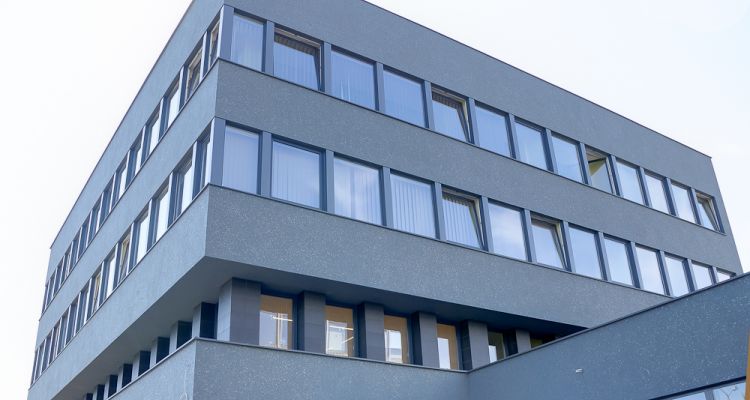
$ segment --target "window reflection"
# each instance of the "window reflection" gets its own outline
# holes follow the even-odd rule
[[[669,282],[670,283],[671,295],[677,297],[688,293],[689,289],[687,279],[685,272],[685,260],[671,256],[665,256],[665,262],[666,270]]]
[[[704,227],[715,230],[719,230],[718,220],[713,206],[713,202],[711,198],[707,196],[702,194],[697,194],[697,207],[700,218],[700,222]]]
[[[386,361],[397,363],[409,363],[408,330],[408,323],[406,318],[386,315],[384,317],[384,331],[385,341]]]
[[[661,275],[660,268],[659,255],[656,251],[638,246],[636,248],[636,253],[641,279],[641,285],[643,289],[660,294],[665,294],[663,281]]]
[[[331,51],[331,66],[332,94],[339,98],[359,105],[373,109],[375,108],[375,72],[373,64],[347,55],[337,51]]]
[[[516,121],[516,134],[518,145],[518,159],[528,164],[544,169],[548,168],[543,133],[536,129]]]
[[[319,45],[313,42],[291,34],[277,32],[275,35],[274,54],[274,74],[278,77],[317,90],[320,88],[319,73]]]
[[[233,18],[232,33],[231,56],[231,60],[244,66],[258,70],[262,70],[263,42],[263,25],[261,22],[235,14]],[[216,58],[217,50],[215,44],[212,48],[212,57]],[[218,28],[217,30],[217,41],[218,39]]]
[[[446,233],[446,240],[474,247],[481,247],[481,232],[478,214],[478,200],[464,196],[448,191],[444,191],[442,196],[443,200],[443,210]]]
[[[385,70],[383,75],[384,81],[385,113],[392,116],[420,126],[425,126],[424,102],[422,86],[421,82],[416,81],[390,71]]]
[[[326,306],[326,354],[344,357],[354,356],[354,330],[353,309],[330,306]]]
[[[334,161],[334,210],[336,214],[376,224],[382,224],[380,196],[380,173],[378,169],[336,157]]]
[[[261,346],[285,349],[291,349],[293,327],[292,326],[293,322],[292,314],[293,304],[292,299],[262,295],[261,294],[259,336],[259,343]]]
[[[712,285],[713,284],[711,271],[711,267],[698,263],[692,261],[692,268],[695,286],[695,289],[698,290]]]
[[[242,191],[253,193],[257,193],[258,169],[259,136],[254,133],[227,126],[225,134],[222,185]]]
[[[439,132],[463,141],[468,141],[468,124],[466,118],[466,111],[465,102],[453,96],[434,91],[432,94],[433,116],[435,130]]]
[[[628,245],[627,243],[605,237],[604,242],[605,251],[607,256],[607,262],[609,270],[609,279],[613,281],[629,285],[633,284]]]
[[[553,135],[551,140],[554,151],[556,166],[558,174],[568,178],[579,182],[583,182],[583,178],[579,152],[579,147],[577,143],[561,137],[557,135]]]
[[[574,271],[580,274],[596,278],[601,280],[601,270],[597,248],[596,234],[582,229],[571,227],[570,232],[571,251],[572,255]]]
[[[646,183],[648,190],[651,207],[662,212],[669,213],[669,208],[668,201],[666,196],[664,180],[661,178],[647,173],[645,176]]]
[[[272,172],[271,193],[273,197],[313,207],[319,208],[321,200],[320,187],[320,154],[297,147],[274,141],[272,155]]]
[[[642,204],[644,203],[643,193],[641,188],[640,181],[639,172],[637,168],[631,165],[618,160],[617,163],[617,168],[621,193],[622,197],[635,202]]]
[[[590,184],[599,189],[607,192],[612,193],[612,187],[608,162],[605,155],[587,147],[587,159],[590,178],[591,180]]]
[[[552,222],[545,220],[534,218],[532,221],[532,234],[534,242],[534,249],[537,262],[543,264],[559,268],[563,268],[564,264],[564,255],[561,236],[561,231],[558,223]]]
[[[696,221],[692,206],[691,196],[689,190],[685,187],[675,183],[672,183],[672,192],[677,216],[684,220],[695,223]]]
[[[490,202],[489,207],[489,216],[492,235],[493,251],[498,254],[525,260],[527,259],[526,250],[526,242],[523,227],[523,216],[521,211]]]
[[[510,148],[509,133],[507,117],[502,114],[477,105],[476,110],[477,126],[476,139],[480,146],[491,151],[507,156],[511,156]]]

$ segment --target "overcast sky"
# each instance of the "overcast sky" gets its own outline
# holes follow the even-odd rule
[[[26,398],[50,245],[114,131],[189,3],[185,0],[141,0],[119,1],[83,0],[21,2],[0,0],[0,35],[4,38],[0,72],[0,147],[0,191],[0,296],[5,313],[0,331],[0,397],[10,399]],[[750,0],[631,0],[625,1],[571,0],[564,2],[553,0],[496,1],[376,0],[376,4],[436,30],[586,98],[712,156],[744,267],[750,266],[750,218],[748,178],[750,87]]]

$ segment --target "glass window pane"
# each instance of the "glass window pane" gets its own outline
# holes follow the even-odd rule
[[[435,230],[434,211],[432,197],[432,188],[429,184],[414,180],[394,174],[391,177],[391,185],[394,228],[401,230],[426,236],[435,237]]]
[[[119,273],[118,282],[122,281],[129,271],[130,263],[130,236],[127,232],[125,236],[119,243],[118,256],[118,269]]]
[[[477,247],[481,247],[481,236],[477,208],[477,200],[471,199],[453,194],[448,192],[443,192],[443,211],[446,234],[446,240],[454,242],[464,244],[468,246]]]
[[[601,269],[597,250],[596,235],[591,232],[571,227],[570,232],[571,249],[573,261],[573,270],[577,273],[596,278],[601,279]]]
[[[526,245],[523,227],[523,216],[521,211],[499,205],[490,202],[489,207],[489,214],[492,237],[493,249],[495,253],[519,259],[526,260]]]
[[[660,273],[659,256],[656,251],[651,250],[640,247],[636,247],[636,252],[641,278],[641,285],[643,289],[660,294],[665,294],[664,290],[663,281]]]
[[[691,195],[688,189],[682,186],[672,183],[672,191],[676,212],[678,217],[687,221],[695,223],[696,222],[692,207]]]
[[[384,317],[384,331],[385,341],[386,361],[397,363],[409,363],[409,353],[408,322],[406,318],[386,315]]]
[[[500,114],[479,106],[476,107],[477,129],[476,133],[478,142],[481,147],[506,156],[510,156],[509,133],[507,120],[506,116]]]
[[[453,325],[437,324],[438,356],[439,354],[439,367],[443,369],[458,369],[458,363],[457,340],[456,329]]]
[[[582,172],[579,154],[579,145],[576,143],[553,134],[552,139],[552,144],[554,151],[556,166],[558,174],[568,178],[579,182],[583,182]]]
[[[717,271],[717,283],[725,281],[731,278],[732,276],[732,274],[724,271],[718,270]]]
[[[157,106],[157,110],[151,118],[147,124],[146,128],[146,132],[148,139],[148,154],[151,154],[158,143],[160,139],[161,135],[161,120],[159,110]]]
[[[612,193],[612,189],[610,177],[609,167],[606,160],[606,156],[587,148],[587,158],[589,173],[591,180],[591,185],[601,190]]]
[[[131,181],[139,171],[142,163],[142,159],[141,157],[142,153],[141,148],[141,136],[139,135],[134,144],[131,148],[129,154],[130,159],[128,163],[130,170],[130,174],[129,181]]]
[[[660,178],[647,173],[645,177],[648,190],[651,207],[662,212],[669,213],[669,208],[665,191],[664,181]]]
[[[607,238],[605,238],[604,243],[607,259],[610,277],[610,280],[613,281],[629,285],[633,284],[632,274],[630,266],[630,261],[629,257],[628,244],[623,242]]]
[[[241,130],[233,127],[227,126],[225,136],[222,185],[227,187],[251,193],[257,193],[258,179],[258,169],[259,137],[257,134]]]
[[[547,162],[543,136],[542,132],[516,121],[516,133],[518,144],[518,159],[526,163],[543,169],[547,169]]]
[[[353,309],[330,306],[325,306],[326,318],[326,354],[345,357],[349,357],[354,356],[354,328]]]
[[[695,283],[695,289],[698,290],[712,285],[713,283],[711,276],[712,275],[710,267],[696,262],[692,262],[692,267],[693,275]]]
[[[746,384],[747,383],[743,382],[738,383],[726,386],[713,390],[714,400],[741,400],[745,399]]]
[[[180,90],[180,85],[177,83],[170,91],[167,97],[167,107],[168,105],[167,114],[167,122],[166,126],[169,127],[172,123],[176,117],[180,109],[180,97],[181,99]]]
[[[392,116],[420,126],[425,126],[425,116],[424,111],[422,85],[421,83],[386,70],[384,76],[385,113]]]
[[[709,198],[703,195],[698,195],[697,197],[698,203],[698,207],[697,207],[700,218],[701,223],[704,227],[715,230],[719,230],[718,222],[714,210],[713,205],[713,201]]]
[[[263,24],[257,21],[235,14],[233,18],[232,33],[231,56],[231,60],[239,64],[258,70],[262,70],[263,44]]]
[[[463,141],[468,141],[468,131],[466,119],[465,107],[464,103],[453,98],[439,93],[432,92],[433,118],[436,131]]]
[[[218,45],[219,27],[219,23],[220,22],[216,21],[211,29],[209,36],[208,50],[209,60],[209,65],[213,64],[218,56]],[[233,35],[235,30],[237,25],[236,21],[233,25]],[[203,72],[207,74],[207,71]]]
[[[154,243],[160,239],[167,229],[169,225],[169,190],[167,187],[155,200],[155,207],[154,211],[155,225],[155,229],[153,243]]]
[[[201,78],[200,70],[203,54],[200,48],[188,65],[186,72],[187,72],[186,83],[186,99],[190,97],[194,92],[197,88]]]
[[[488,331],[489,354],[490,358],[490,362],[494,362],[502,359],[505,357],[504,342],[503,334],[498,332]]]
[[[536,260],[539,263],[559,268],[563,268],[564,264],[564,255],[559,230],[559,225],[540,220],[534,219],[532,222],[532,234],[534,241],[534,245]]]
[[[149,214],[147,211],[142,217],[136,224],[136,233],[135,256],[135,263],[139,263],[147,251],[149,247],[149,229],[150,221]]]
[[[380,197],[380,175],[377,169],[339,158],[334,159],[334,194],[335,200],[334,209],[336,214],[376,224],[382,224]]]
[[[318,47],[277,33],[275,36],[274,53],[274,72],[275,76],[279,77],[315,90],[319,90],[319,51]]]
[[[174,206],[174,216],[175,218],[181,214],[187,207],[191,203],[193,195],[193,187],[194,171],[192,161],[192,159],[189,159],[175,171],[174,180],[175,201]]]
[[[356,104],[373,109],[375,108],[375,73],[373,64],[335,51],[331,52],[331,66],[332,94],[337,97]]]
[[[698,393],[696,393],[685,396],[679,397],[672,400],[706,400],[705,394],[702,392]]]
[[[195,185],[198,190],[202,189],[206,184],[206,180],[207,166],[210,165],[210,156],[208,149],[210,142],[210,136],[206,135],[204,138],[199,140],[197,148],[196,164],[198,169],[196,172],[196,180]]]
[[[621,193],[622,197],[635,202],[642,204],[644,203],[643,194],[641,188],[638,169],[635,167],[618,160],[617,163],[617,169]]]
[[[259,343],[261,346],[285,349],[292,349],[293,320],[292,316],[293,304],[292,299],[261,295],[259,331]]]
[[[666,270],[671,290],[671,295],[677,297],[688,293],[689,289],[684,267],[684,260],[669,256],[665,256]]]
[[[278,142],[274,142],[272,158],[272,196],[278,198],[316,208],[320,207],[320,154]]]
[[[118,276],[117,269],[117,264],[115,255],[113,252],[108,258],[105,262],[106,274],[107,279],[106,286],[106,297],[109,297],[117,285],[118,284],[117,280]]]

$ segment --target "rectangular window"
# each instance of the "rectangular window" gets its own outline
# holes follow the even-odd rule
[[[301,85],[318,91],[320,87],[320,52],[319,44],[314,42],[289,33],[277,31],[275,35],[274,52],[274,74],[278,77]]]
[[[293,318],[292,317],[293,303],[292,299],[262,295],[261,294],[259,334],[260,346],[284,349],[292,349]]]
[[[109,214],[111,208],[112,194],[112,188],[113,182],[111,179],[105,188],[102,195],[100,216],[99,221],[99,227],[101,227]]]
[[[210,142],[210,136],[208,135],[198,141],[196,162],[198,169],[196,176],[196,188],[195,190],[196,194],[205,186],[207,179],[208,166],[210,165],[210,155],[208,151]]]
[[[78,254],[78,248],[79,236],[77,233],[71,244],[71,270],[74,268],[77,262],[79,257]]]
[[[375,69],[373,63],[361,60],[337,51],[332,51],[331,56],[331,64],[332,94],[339,98],[371,109],[375,109]]]
[[[695,285],[695,289],[697,290],[713,285],[711,267],[700,263],[692,262],[692,269],[694,280]]]
[[[586,149],[587,154],[588,170],[590,178],[590,184],[595,187],[608,193],[612,193],[611,172],[610,174],[609,166],[606,155],[589,148]]]
[[[435,130],[454,138],[463,141],[469,141],[467,114],[465,101],[453,95],[438,91],[433,90],[432,95],[432,101],[434,125]]]
[[[432,188],[429,184],[393,174],[391,177],[391,185],[393,216],[394,227],[400,230],[430,237],[435,237],[435,214],[434,210]]]
[[[532,237],[533,237],[536,262],[550,266],[560,268],[564,268],[564,254],[561,230],[559,223],[537,218],[533,218],[531,222]]]
[[[551,140],[554,153],[557,172],[560,175],[579,182],[583,182],[583,177],[579,147],[578,143],[572,141],[557,135],[552,135]]]
[[[544,169],[548,169],[547,159],[544,141],[544,137],[542,131],[520,122],[515,122],[518,150],[517,158],[525,163]]]
[[[660,270],[659,254],[655,251],[638,246],[636,248],[636,253],[641,279],[641,285],[643,289],[660,294],[665,294],[663,281]]]
[[[161,138],[161,124],[160,107],[157,108],[146,124],[145,132],[146,136],[146,143],[148,143],[148,155],[152,154],[156,146]]]
[[[714,207],[712,198],[706,195],[700,193],[696,195],[697,201],[697,207],[701,225],[707,228],[712,229],[718,231],[719,227],[718,221]]]
[[[97,232],[99,226],[100,206],[98,201],[94,207],[91,212],[89,242],[90,244]]]
[[[194,172],[192,160],[192,154],[188,154],[185,161],[176,169],[173,178],[173,212],[172,221],[174,221],[187,207],[191,202],[193,198],[193,194],[194,190],[193,186]]]
[[[425,126],[425,113],[422,83],[393,72],[386,70],[383,75],[384,81],[385,113],[389,115],[423,127]]]
[[[386,362],[409,364],[409,347],[408,322],[406,318],[394,316],[384,315],[384,330],[385,344]]]
[[[716,269],[716,279],[717,283],[719,283],[727,280],[732,278],[733,274],[732,273]]]
[[[645,177],[646,184],[649,194],[649,198],[651,207],[665,213],[670,213],[666,192],[664,179],[646,172]]]
[[[443,369],[458,369],[458,360],[457,337],[455,326],[437,323],[437,330],[438,351],[439,359],[439,367]]]
[[[489,358],[490,362],[495,362],[504,358],[505,358],[504,338],[502,333],[490,331],[488,331],[489,354]]]
[[[181,93],[180,86],[178,80],[167,93],[164,104],[166,105],[167,109],[165,113],[166,117],[166,128],[170,127],[180,110],[181,106]]]
[[[87,248],[88,242],[89,220],[87,217],[82,226],[80,231],[80,235],[78,256],[79,260]]]
[[[741,400],[746,399],[745,395],[746,393],[746,382],[739,382],[718,388],[713,390],[713,398],[716,400]]]
[[[336,214],[376,224],[382,224],[381,212],[380,173],[378,169],[336,157],[334,161],[334,210]]]
[[[577,273],[599,279],[602,278],[600,261],[599,258],[596,234],[592,232],[578,228],[570,227],[571,257],[572,257],[573,271]]]
[[[116,190],[115,188],[116,197],[113,201],[113,207],[116,202],[121,198],[125,191],[127,187],[127,171],[126,167],[127,163],[124,159],[116,171],[115,178]]]
[[[197,88],[201,78],[200,70],[203,56],[202,49],[199,48],[187,66],[186,73],[186,93],[185,100],[189,99],[192,94],[194,93]]]
[[[129,151],[129,159],[128,164],[129,168],[128,177],[128,184],[132,181],[139,171],[142,164],[141,139],[141,135],[139,135]]]
[[[119,275],[117,279],[117,284],[119,285],[129,272],[130,268],[130,261],[131,241],[130,232],[127,232],[118,244],[117,263],[118,263],[117,267]]]
[[[59,321],[54,327],[50,335],[51,340],[50,349],[50,361],[53,361],[55,359],[57,343],[59,328]]]
[[[246,192],[257,193],[258,186],[259,162],[259,135],[254,133],[227,126],[225,133],[223,170],[223,186]]]
[[[66,338],[67,330],[66,331],[68,320],[68,312],[66,311],[61,318],[59,324],[60,328],[59,329],[59,336],[58,340],[57,355],[62,351],[64,347],[66,342]]]
[[[672,296],[677,297],[690,293],[685,269],[685,260],[671,256],[665,256],[665,265]]]
[[[527,260],[526,249],[526,243],[523,224],[523,216],[521,211],[494,203],[489,203],[489,219],[492,235],[493,251],[498,254],[523,260]]]
[[[78,314],[78,299],[76,298],[71,304],[69,308],[69,316],[67,329],[68,333],[66,336],[66,340],[65,344],[69,343],[73,336],[77,333],[76,328],[76,321]]]
[[[216,21],[210,29],[208,36],[208,48],[207,52],[209,57],[209,64],[204,72],[204,76],[208,71],[209,67],[214,63],[218,56],[218,51],[219,45],[218,41],[219,37],[219,21]],[[236,27],[236,23],[233,27],[233,32]]]
[[[154,221],[154,231],[152,240],[149,247],[159,240],[166,231],[169,225],[169,205],[170,203],[169,188],[167,187],[154,198],[152,214]]]
[[[482,237],[478,209],[479,203],[477,199],[458,194],[451,191],[443,191],[442,197],[443,203],[443,215],[444,219],[446,240],[478,248],[482,247]]]
[[[507,116],[505,115],[480,106],[476,106],[477,132],[475,132],[477,143],[482,147],[491,151],[507,156],[511,155],[510,147],[509,132]]]
[[[641,185],[640,176],[638,168],[620,160],[617,160],[617,169],[619,181],[620,195],[625,198],[640,204],[644,204],[644,199]]]
[[[262,70],[263,48],[263,24],[258,21],[235,14],[233,18],[231,52],[231,60],[237,63],[253,69]],[[217,43],[218,41],[218,28],[217,30]],[[214,53],[219,52],[214,49]]]
[[[88,281],[79,294],[79,309],[76,324],[76,332],[79,332],[85,321],[87,317],[87,310],[89,287]]]
[[[139,263],[150,247],[149,241],[150,223],[150,217],[147,209],[136,221],[135,225],[134,238],[135,245],[134,266]]]
[[[609,277],[611,281],[617,282],[629,285],[633,285],[632,271],[631,267],[629,246],[628,243],[606,237],[604,238],[604,244],[609,271]]]
[[[107,258],[104,262],[105,274],[105,290],[104,292],[105,298],[108,298],[112,293],[118,284],[117,258],[114,250]]]
[[[325,306],[326,322],[326,354],[337,356],[346,357],[354,356],[354,318],[352,309],[332,306]]]
[[[689,189],[673,182],[671,186],[676,213],[678,217],[689,222],[696,223],[696,221],[692,206],[692,202]]]
[[[102,279],[102,272],[100,266],[97,270],[91,280],[88,308],[87,315],[88,313],[87,320],[88,320],[98,308],[100,304],[100,295]]]
[[[320,154],[294,146],[274,141],[272,155],[272,172],[271,193],[273,197],[313,207],[319,208],[321,203],[320,182],[321,184]]]

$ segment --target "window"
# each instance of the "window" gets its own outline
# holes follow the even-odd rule
[[[746,386],[746,382],[741,382],[718,388],[713,390],[713,396],[715,400],[742,400],[745,398]]]
[[[510,147],[508,123],[506,116],[497,112],[492,111],[486,108],[476,105],[477,132],[475,132],[477,143],[482,147],[491,151],[507,156],[511,155]]]
[[[149,248],[149,233],[150,219],[148,211],[147,209],[136,222],[135,225],[134,237],[135,247],[134,262],[133,266],[139,263],[148,250]]]
[[[498,332],[488,331],[489,354],[489,358],[490,362],[495,362],[504,358],[505,357],[504,340],[503,334]]]
[[[583,182],[583,178],[580,158],[579,145],[575,142],[557,135],[552,135],[551,140],[554,153],[557,172],[560,175],[579,182]]]
[[[337,51],[332,51],[331,56],[331,64],[332,94],[339,98],[371,109],[375,109],[375,72],[373,63],[358,59]]]
[[[445,234],[446,240],[474,247],[482,247],[482,237],[478,209],[478,200],[449,191],[444,191],[442,195],[443,203],[443,214],[445,226]]]
[[[633,285],[633,281],[631,269],[629,245],[625,242],[605,237],[604,244],[609,272],[609,280],[629,285]]]
[[[592,232],[578,228],[570,227],[570,246],[573,266],[573,270],[577,273],[599,279],[602,279],[601,269],[597,247],[597,241],[596,234]]]
[[[518,159],[528,164],[544,169],[548,169],[548,167],[543,133],[537,129],[516,121],[516,133],[518,149]]]
[[[271,193],[273,197],[313,207],[319,208],[321,203],[320,183],[321,179],[320,164],[320,154],[290,145],[274,141],[272,155],[272,172]]]
[[[87,321],[98,308],[100,304],[100,295],[102,279],[102,272],[100,266],[97,270],[91,280],[90,290],[89,297],[87,316]]]
[[[645,175],[645,180],[649,195],[650,204],[652,208],[666,213],[670,212],[663,179],[647,172]]]
[[[209,32],[208,37],[208,48],[207,52],[209,57],[209,67],[214,63],[218,56],[218,50],[219,28],[219,23],[217,20],[213,25]],[[237,27],[237,21],[233,26],[233,32]],[[208,71],[208,67],[204,72],[205,75]]]
[[[80,235],[78,256],[79,260],[85,251],[87,247],[88,243],[88,234],[89,220],[87,217],[80,230]]]
[[[700,222],[704,227],[718,231],[719,227],[718,221],[713,205],[713,200],[709,196],[698,193],[696,196],[698,213],[700,218]]]
[[[203,54],[202,53],[202,49],[199,48],[189,63],[186,70],[186,94],[185,99],[187,100],[194,93],[197,88],[201,78],[201,66]]]
[[[672,185],[672,191],[675,208],[677,216],[682,219],[690,222],[697,223],[693,211],[691,197],[689,189],[673,182]]]
[[[695,285],[695,289],[698,290],[712,285],[713,284],[711,268],[709,266],[694,262],[692,262],[692,269],[694,280]]]
[[[64,347],[66,342],[66,338],[67,330],[66,331],[68,320],[68,313],[69,312],[65,311],[59,322],[60,329],[59,330],[59,334],[57,352],[58,355],[62,351]]]
[[[465,141],[469,141],[466,105],[464,101],[454,96],[436,91],[432,91],[432,97],[433,117],[435,130],[442,133],[459,140]]]
[[[50,335],[51,342],[50,347],[50,361],[55,360],[57,341],[58,337],[59,323],[59,321],[54,327]]]
[[[660,270],[659,254],[655,251],[638,246],[636,248],[636,253],[641,279],[641,287],[646,290],[661,294],[665,294],[663,281]]]
[[[231,52],[231,60],[237,63],[253,69],[262,70],[263,46],[263,24],[255,20],[251,19],[235,14],[233,18]],[[217,51],[218,50],[213,50],[215,59]],[[217,42],[218,40],[218,28],[217,30]]]
[[[78,251],[78,246],[79,236],[77,233],[71,244],[71,270],[72,270],[79,258]]]
[[[534,246],[536,262],[550,266],[560,268],[564,268],[564,254],[559,223],[549,221],[536,218],[531,221],[532,235],[534,242]]]
[[[293,303],[292,299],[262,295],[261,296],[260,313],[259,338],[261,346],[285,349],[292,349],[292,326],[293,322],[292,315]]]
[[[173,205],[174,213],[172,219],[173,222],[187,207],[191,202],[193,198],[193,194],[194,190],[193,186],[194,172],[191,154],[188,154],[185,161],[175,171],[173,178],[173,194],[174,198]]]
[[[354,318],[352,309],[332,306],[325,306],[326,322],[326,354],[337,356],[346,357],[354,356]]]
[[[132,146],[129,152],[129,159],[128,164],[129,168],[128,177],[128,184],[130,183],[139,171],[142,163],[141,152],[141,136],[139,135]]]
[[[254,133],[227,126],[225,134],[223,172],[222,184],[227,187],[251,193],[257,193],[258,179],[258,170],[259,136]]]
[[[380,196],[380,173],[377,169],[336,157],[334,161],[334,210],[336,214],[376,224],[382,224]]]
[[[665,264],[668,280],[670,285],[671,295],[677,297],[687,294],[689,290],[687,279],[685,272],[685,260],[671,256],[665,256]]]
[[[438,351],[439,359],[439,367],[443,369],[458,369],[458,361],[457,338],[455,326],[437,323],[437,330]]]
[[[523,225],[523,216],[522,211],[493,203],[489,203],[489,217],[492,236],[493,250],[495,253],[514,258],[526,260],[526,244]]]
[[[129,272],[130,266],[130,246],[131,242],[130,233],[128,231],[120,241],[118,245],[118,251],[117,255],[118,259],[118,265],[117,267],[119,274],[117,281],[118,286]]]
[[[210,136],[208,135],[199,140],[197,146],[197,152],[196,163],[198,170],[196,176],[196,188],[194,191],[196,193],[204,187],[206,183],[206,174],[207,174],[210,157],[208,150],[210,142]]]
[[[433,202],[432,188],[429,184],[393,174],[391,177],[391,187],[394,227],[400,230],[430,237],[435,237],[435,216]]]
[[[673,399],[674,400],[706,400],[705,394],[702,392],[698,393],[696,393],[685,396],[683,396]]]
[[[425,112],[424,108],[422,83],[395,73],[386,70],[383,75],[384,83],[385,113],[392,116],[423,127],[425,126]]]
[[[170,127],[177,115],[180,109],[181,105],[181,99],[180,86],[178,81],[173,86],[168,92],[165,103],[167,107],[166,114],[166,128]]]
[[[644,204],[644,200],[638,168],[620,160],[617,160],[617,169],[620,187],[620,195],[625,198],[640,204]]]
[[[88,309],[89,283],[88,281],[84,287],[79,294],[79,309],[78,316],[76,324],[76,332],[80,331],[81,328],[87,319]]]
[[[91,212],[90,232],[89,237],[89,244],[93,239],[96,234],[99,226],[100,206],[100,202],[97,202]]]
[[[320,78],[319,69],[320,58],[319,45],[311,41],[292,34],[284,33],[280,33],[277,31],[275,35],[274,52],[274,74],[278,77],[301,85],[316,90],[320,89]]]
[[[531,348],[535,348],[541,346],[554,340],[555,340],[555,336],[545,335],[531,334],[530,339]]]
[[[99,222],[99,227],[101,227],[109,214],[111,208],[112,186],[113,183],[111,179],[105,188],[102,195],[101,204],[101,208]]]
[[[732,273],[716,269],[716,277],[717,283],[719,283],[727,280],[732,278],[733,274]]]
[[[384,315],[385,354],[385,361],[396,363],[409,363],[409,350],[408,323],[406,318],[394,316]]]
[[[69,311],[68,328],[67,326],[68,333],[66,336],[65,344],[69,343],[73,336],[77,333],[76,328],[76,319],[78,315],[78,300],[77,298],[73,300],[70,306]]]
[[[104,262],[106,284],[105,285],[105,297],[107,298],[111,295],[118,283],[117,259],[114,250],[107,258]]]
[[[123,160],[120,166],[117,170],[115,176],[116,191],[117,195],[113,202],[113,207],[115,202],[120,199],[124,193],[127,187],[127,171],[126,167],[127,163],[126,160]]]
[[[612,193],[611,175],[609,170],[609,166],[606,155],[589,148],[586,148],[587,156],[588,168],[590,179],[590,184],[599,189],[607,192]]]
[[[170,198],[169,193],[169,188],[167,187],[154,198],[152,214],[154,221],[154,228],[153,237],[149,247],[159,240],[166,231],[169,225],[169,203]]]
[[[158,106],[156,110],[152,115],[146,125],[145,132],[146,137],[146,141],[148,144],[148,155],[152,154],[161,137],[161,126],[160,109]]]

